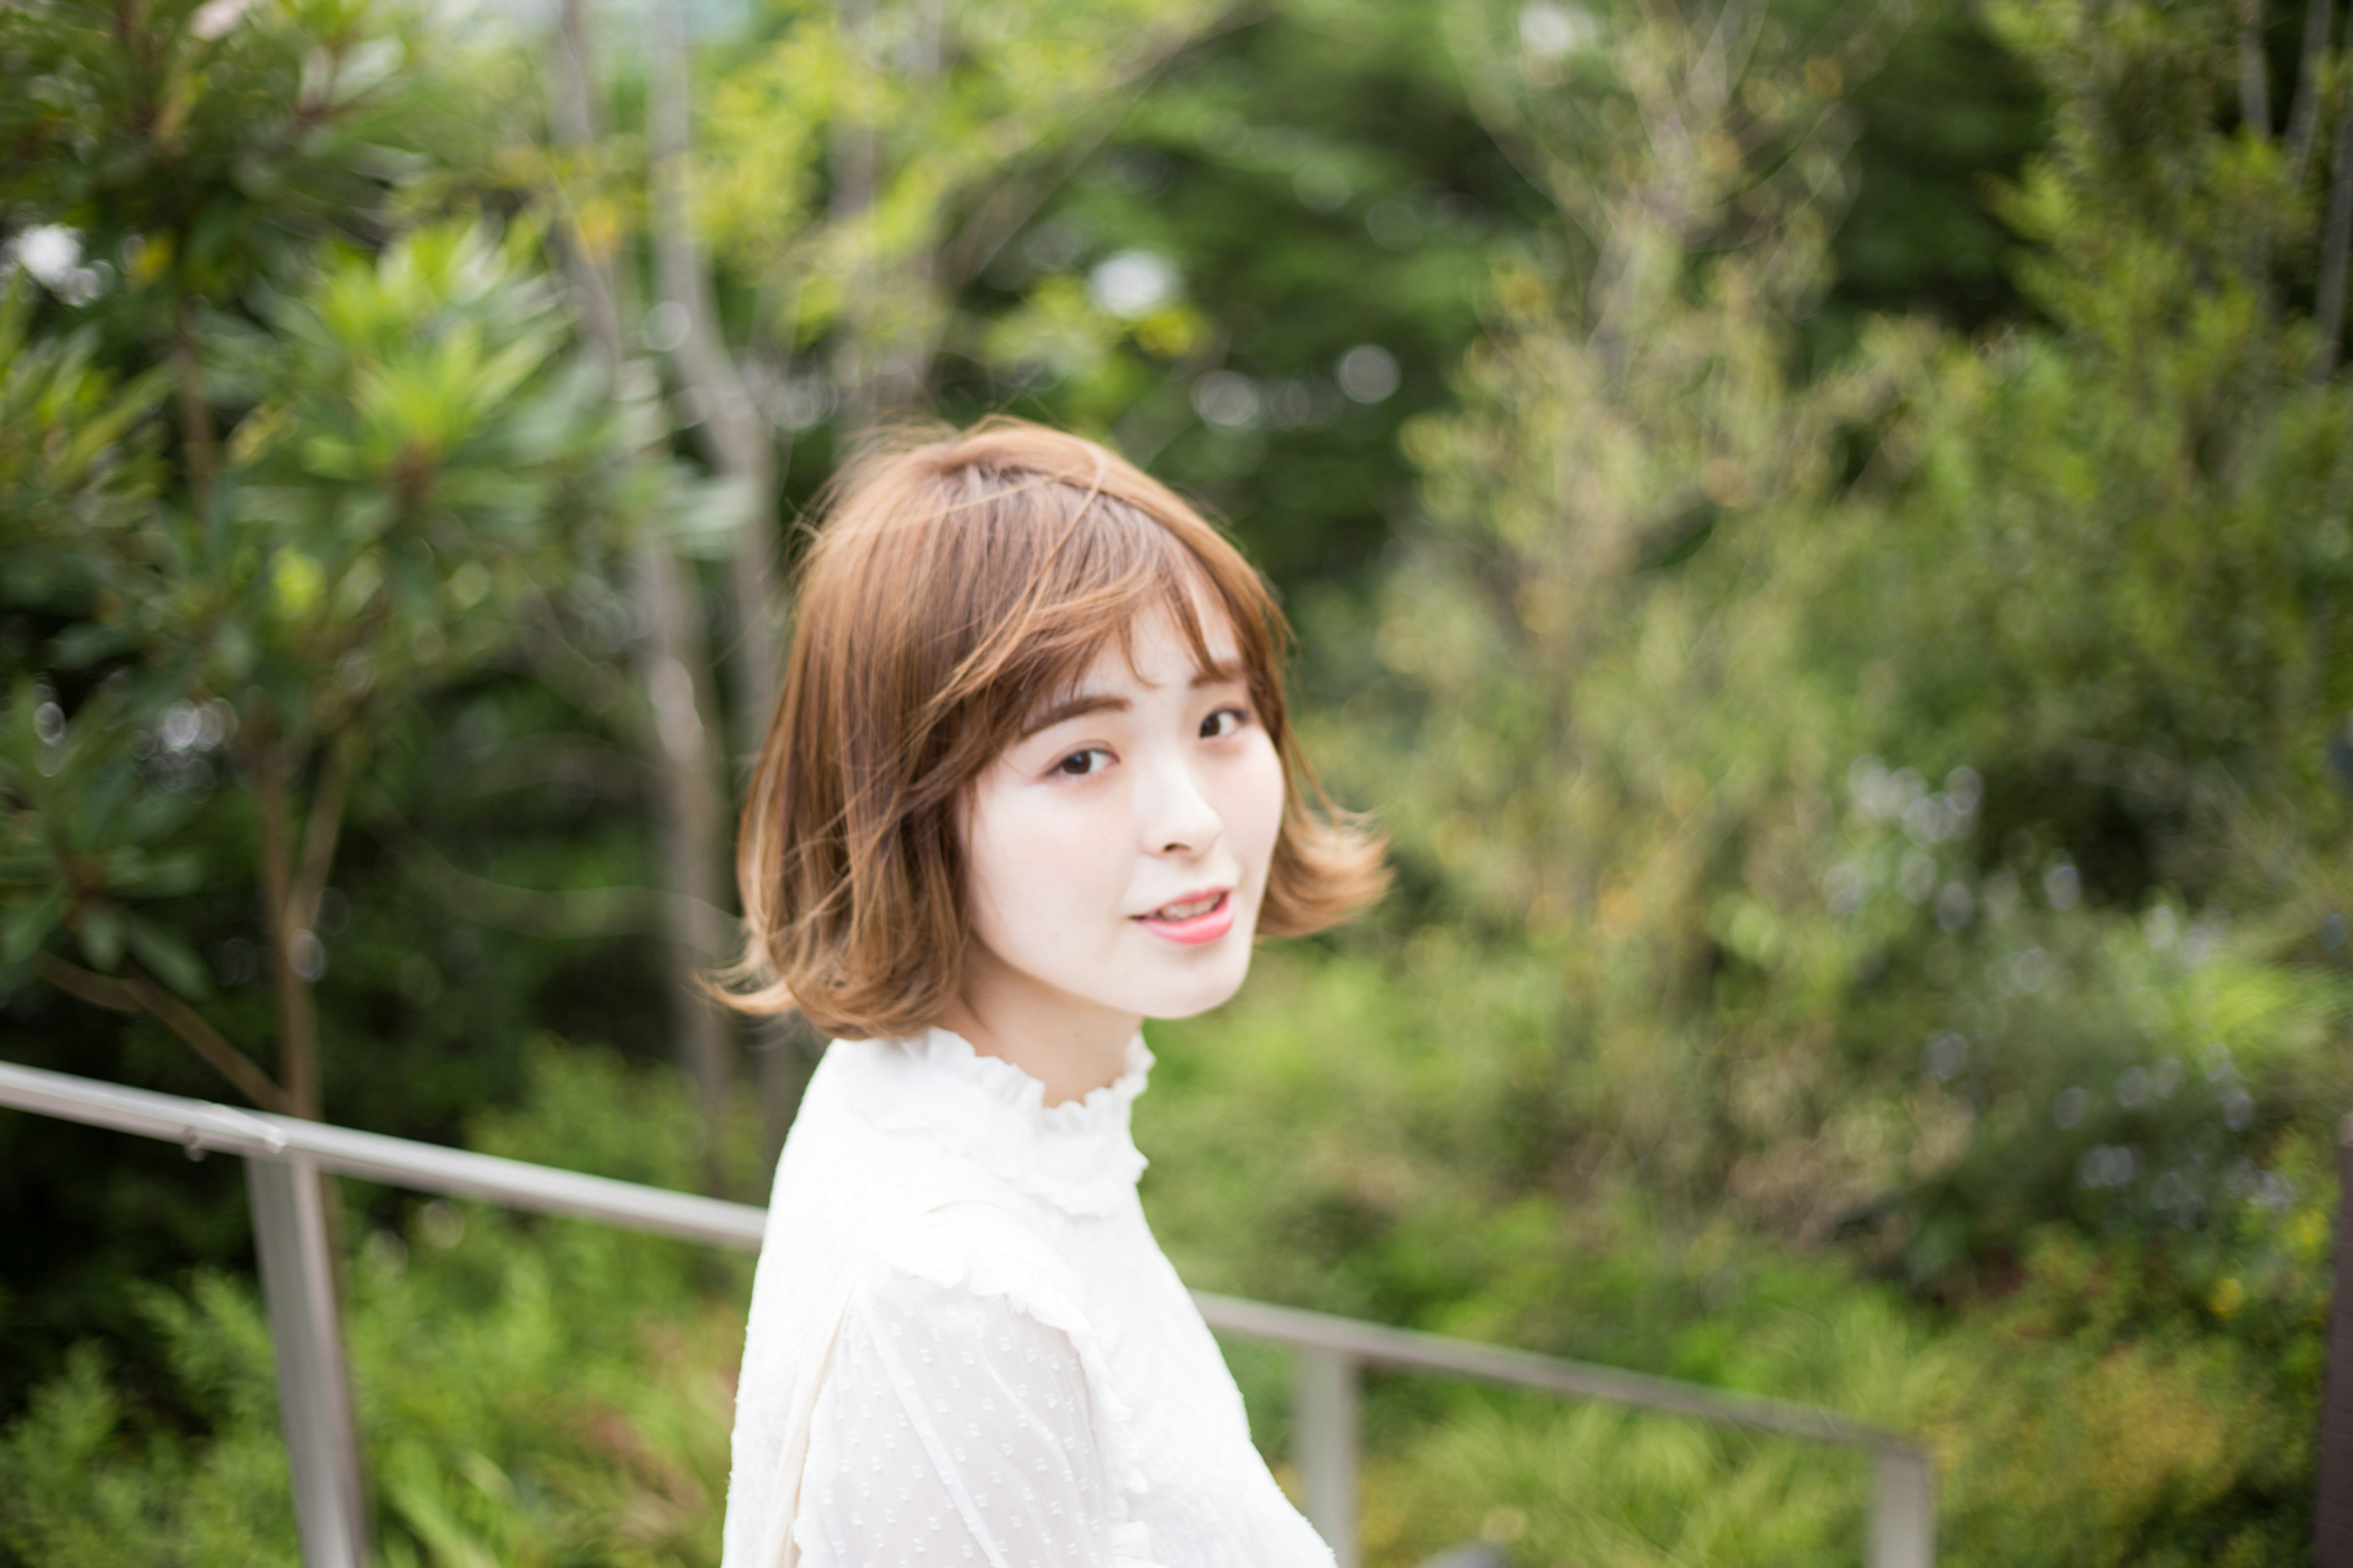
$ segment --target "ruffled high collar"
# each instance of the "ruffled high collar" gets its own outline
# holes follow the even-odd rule
[[[1145,1089],[1154,1058],[1139,1034],[1130,1038],[1121,1077],[1077,1100],[1048,1107],[1043,1082],[1006,1059],[979,1054],[961,1035],[936,1027],[908,1040],[837,1041],[828,1050],[850,1055],[852,1100],[862,1117],[881,1128],[921,1134],[977,1163],[1005,1183],[1071,1215],[1101,1216],[1128,1200],[1146,1163],[1130,1135],[1131,1107]]]

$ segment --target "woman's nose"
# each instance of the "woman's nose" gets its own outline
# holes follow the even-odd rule
[[[1215,845],[1222,830],[1222,819],[1201,787],[1191,767],[1182,761],[1172,759],[1148,771],[1139,796],[1141,839],[1146,852],[1155,854],[1199,854]]]

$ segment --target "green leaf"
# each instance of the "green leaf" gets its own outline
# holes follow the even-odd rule
[[[14,905],[0,921],[0,961],[15,965],[30,958],[62,918],[66,908],[66,894],[62,886],[53,886],[31,900]]]
[[[79,933],[81,951],[92,967],[104,973],[113,973],[121,957],[124,915],[113,906],[98,905],[85,908]]]
[[[123,921],[122,934],[131,951],[140,963],[172,990],[192,1000],[201,1000],[209,994],[209,979],[204,965],[192,948],[177,935],[139,917],[131,915]]]
[[[132,869],[116,877],[113,884],[119,892],[147,898],[173,897],[194,891],[203,879],[203,858],[195,850],[179,850],[157,855],[140,855]]]
[[[69,626],[50,641],[51,655],[61,668],[80,669],[124,651],[136,642],[135,633],[132,627],[86,620]]]

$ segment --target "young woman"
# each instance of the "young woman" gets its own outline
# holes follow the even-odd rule
[[[1293,742],[1279,677],[1285,629],[1263,583],[1228,542],[1163,486],[1092,442],[1001,418],[961,435],[881,451],[851,468],[834,495],[801,578],[787,673],[743,822],[738,867],[749,939],[739,1004],[753,1011],[797,1010],[831,1037],[779,1162],[738,1390],[724,1568],[893,1568],[899,1564],[1329,1565],[1330,1556],[1251,1448],[1240,1399],[1213,1340],[1144,1221],[1128,1115],[1152,1062],[1139,1024],[1214,1008],[1240,986],[1255,939],[1323,930],[1370,903],[1385,882],[1378,841],[1324,804]]]

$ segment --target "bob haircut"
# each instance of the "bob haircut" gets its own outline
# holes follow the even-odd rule
[[[976,778],[1020,733],[1026,718],[1072,687],[1113,637],[1131,654],[1136,625],[1157,609],[1169,613],[1202,668],[1212,665],[1204,607],[1223,613],[1261,723],[1284,763],[1285,804],[1258,926],[1263,936],[1303,935],[1343,922],[1378,898],[1388,881],[1381,841],[1360,818],[1334,809],[1297,749],[1280,680],[1290,632],[1264,582],[1231,543],[1166,487],[1094,442],[1023,421],[996,416],[964,432],[900,431],[859,456],[821,498],[822,521],[800,571],[787,668],[742,817],[737,866],[747,942],[725,1000],[746,1013],[797,1012],[833,1037],[905,1037],[938,1022],[960,991],[969,926],[960,812]]]

